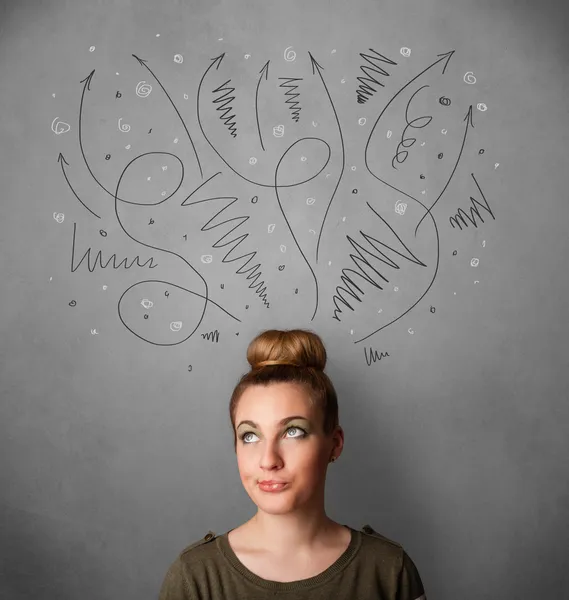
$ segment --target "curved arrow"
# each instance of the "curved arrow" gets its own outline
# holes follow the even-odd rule
[[[462,144],[453,169],[444,187],[437,198],[420,220],[415,229],[415,237],[419,227],[426,216],[431,213],[432,208],[435,206],[449,185],[452,179],[460,161],[466,143],[469,127],[474,128],[472,117],[473,113],[473,108],[471,104],[464,120],[466,123]]]
[[[100,219],[101,217],[89,208],[81,199],[77,194],[71,184],[68,178],[64,166],[64,162],[68,166],[70,165],[66,160],[60,151],[57,161],[61,164],[61,169],[69,187],[74,195],[83,206],[92,214],[96,217]]]
[[[310,60],[311,59],[313,74],[315,74],[315,67],[325,88],[325,89],[334,113],[340,135],[342,150],[342,167],[339,178],[325,212],[324,218],[321,225],[316,248],[316,263],[318,263],[318,255],[319,247],[326,218],[332,202],[342,179],[345,166],[345,149],[342,131],[339,119],[333,102],[321,72],[323,68],[314,58],[309,51]]]
[[[265,79],[268,80],[268,68],[270,61],[269,59],[260,72],[261,75],[258,81],[256,89],[255,101],[255,105],[256,119],[259,136],[262,149],[265,151],[265,147],[264,146],[259,122],[258,103],[259,88],[264,73],[265,75]]]

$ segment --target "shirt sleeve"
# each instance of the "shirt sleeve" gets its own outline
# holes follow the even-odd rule
[[[397,600],[427,600],[421,578],[415,565],[407,553],[403,551],[403,560],[398,582]]]
[[[179,557],[170,565],[162,584],[159,596],[159,600],[192,600],[186,587],[185,582],[182,565],[182,562]]]

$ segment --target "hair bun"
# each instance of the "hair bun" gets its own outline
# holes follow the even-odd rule
[[[324,345],[320,337],[312,331],[300,329],[286,330],[273,330],[264,331],[252,340],[247,349],[247,359],[253,370],[275,365],[290,365],[301,368],[312,368],[323,371],[326,365],[327,357]]]

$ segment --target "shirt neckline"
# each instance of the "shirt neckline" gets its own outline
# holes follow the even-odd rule
[[[218,548],[230,564],[235,569],[244,577],[255,584],[265,589],[276,591],[290,591],[307,589],[326,582],[347,566],[359,549],[361,545],[361,532],[345,525],[350,530],[351,534],[350,543],[342,555],[330,566],[318,575],[305,579],[288,582],[281,582],[262,578],[251,571],[240,561],[229,544],[228,535],[232,529],[221,535],[216,538],[216,543]]]

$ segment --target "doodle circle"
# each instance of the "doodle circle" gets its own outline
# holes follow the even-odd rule
[[[62,121],[58,121],[59,117],[56,117],[52,122],[51,127],[52,131],[57,135],[68,132],[70,129],[70,125]]]
[[[145,98],[149,96],[149,95],[152,91],[152,86],[145,81],[141,81],[137,84],[136,89],[136,95],[142,98]]]
[[[398,201],[395,205],[395,211],[397,214],[404,215],[407,207],[407,204],[400,201]]]
[[[430,312],[433,313],[437,312],[436,311],[435,307],[433,306],[430,307]]]
[[[307,205],[311,205],[314,204],[315,200],[315,198],[309,197],[308,199],[307,197],[306,203]]]
[[[175,54],[173,61],[179,64],[183,63],[183,56],[180,54]]]
[[[100,228],[99,232],[102,237],[107,237],[107,232],[105,230],[101,229]]]
[[[255,203],[254,204],[258,202],[258,196],[254,196],[251,200],[251,203]]]
[[[175,332],[176,332],[180,331],[183,325],[184,324],[180,321],[170,322],[170,329]]]
[[[127,124],[121,124],[122,116],[118,121],[118,127],[121,132],[128,132],[131,130],[131,126]]]
[[[251,157],[249,160],[249,164],[253,165],[257,163],[257,159],[255,157]]]
[[[301,159],[301,161],[305,162],[307,159],[305,156],[302,156]]]
[[[479,155],[483,154],[485,151],[484,149],[480,149],[479,151]]]
[[[354,188],[352,191],[352,194],[357,194],[358,192],[358,190]]]
[[[351,169],[353,171],[357,170],[356,169],[356,166],[352,166]]]
[[[472,258],[471,262],[470,263],[472,267],[477,267],[479,264],[479,259],[477,258]]]
[[[279,265],[278,268],[279,271],[283,271],[285,267],[285,265]]]
[[[451,101],[450,98],[443,96],[442,95],[439,99],[439,103],[444,106],[449,106],[451,105]]]
[[[475,84],[477,80],[472,71],[466,72],[463,78],[464,82],[468,84]]]
[[[366,121],[366,118],[363,117],[358,120],[358,124],[361,126],[365,125]]]
[[[148,299],[143,299],[141,302],[141,304],[144,308],[148,310],[148,309],[152,308],[153,304],[153,302]]]
[[[189,98],[188,94],[184,93],[184,99],[186,100],[190,99]]]
[[[392,137],[392,131],[390,130],[389,129],[386,136],[388,139]]]
[[[409,57],[411,54],[411,50],[407,47],[403,47],[400,49],[400,53],[405,57]]]
[[[268,232],[269,234],[273,232],[275,228],[275,224],[269,224],[268,228]]]
[[[285,129],[283,124],[273,127],[273,133],[274,137],[281,138],[283,137]]]
[[[206,264],[208,264],[212,262],[213,258],[213,256],[211,255],[202,255],[201,257],[201,261]]]
[[[438,155],[438,159],[442,159],[443,157],[443,153],[439,153]]]
[[[282,253],[285,253],[286,251],[286,246],[284,245],[280,245],[280,249]]]
[[[249,54],[245,54],[244,57],[246,59],[248,59],[252,56]]]
[[[75,307],[77,304],[75,300],[72,300],[69,304],[70,307]]]
[[[53,217],[59,224],[63,223],[64,219],[64,214],[62,213],[55,213],[54,211],[53,216]]]
[[[483,112],[487,110],[487,105],[483,103],[478,103],[477,105],[477,109]]]
[[[284,55],[284,60],[288,62],[293,62],[296,58],[296,51],[295,53],[293,49],[292,51],[292,46],[285,48]]]
[[[91,46],[89,49],[90,52],[93,52],[94,51],[96,47],[95,46]]]
[[[413,335],[414,334],[414,330],[410,328],[408,330],[409,334]]]

